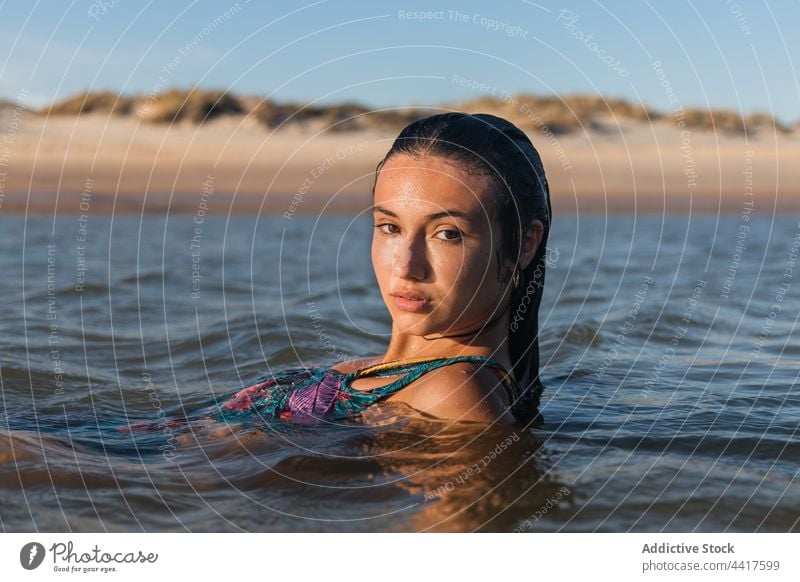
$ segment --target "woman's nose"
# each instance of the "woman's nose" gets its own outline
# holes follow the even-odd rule
[[[426,272],[426,261],[424,244],[415,240],[404,240],[397,245],[395,250],[393,262],[393,274],[397,277],[403,278],[424,279]]]

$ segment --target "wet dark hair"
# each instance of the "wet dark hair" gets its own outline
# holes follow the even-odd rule
[[[498,264],[502,265],[504,259],[510,259],[517,265],[521,256],[521,242],[532,221],[538,218],[544,226],[543,236],[533,260],[520,274],[519,285],[512,291],[510,304],[500,311],[499,317],[510,308],[509,347],[513,373],[521,390],[512,404],[512,412],[518,421],[540,423],[539,405],[543,386],[539,377],[538,313],[545,281],[546,249],[552,215],[548,184],[539,154],[525,133],[509,121],[490,114],[468,114],[460,112],[447,112],[415,121],[403,129],[386,155],[376,168],[375,180],[386,161],[399,154],[417,157],[436,156],[457,164],[466,171],[491,176],[495,187],[495,207],[490,209],[491,217],[501,225],[502,238],[498,250]],[[508,284],[512,274],[500,271],[498,281]]]

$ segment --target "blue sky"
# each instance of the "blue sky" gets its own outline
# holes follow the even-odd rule
[[[109,89],[129,94],[196,85],[285,100],[333,102],[356,101],[372,107],[428,105],[481,96],[481,89],[455,83],[453,76],[485,84],[483,91],[522,92],[544,95],[589,94],[628,98],[667,113],[675,106],[725,108],[746,114],[757,111],[771,112],[784,124],[800,121],[800,40],[794,29],[800,22],[800,2],[688,1],[680,0],[535,2],[524,0],[496,2],[347,2],[336,0],[314,2],[201,0],[180,2],[119,0],[21,0],[0,2],[0,96],[14,100],[24,93],[28,103],[38,106],[86,89]],[[652,63],[658,61],[672,92],[661,85]],[[424,21],[412,15],[416,11],[433,12]]]

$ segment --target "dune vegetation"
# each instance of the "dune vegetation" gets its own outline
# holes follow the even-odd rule
[[[119,116],[135,116],[148,123],[167,124],[183,122],[198,124],[226,116],[249,116],[259,124],[270,129],[314,124],[328,131],[341,132],[371,128],[396,131],[414,120],[430,115],[436,108],[426,107],[407,107],[375,109],[353,102],[328,105],[293,102],[280,102],[265,98],[239,96],[220,90],[195,90],[172,89],[158,94],[126,96],[107,91],[81,93],[38,110],[40,115],[60,115],[104,114]],[[629,123],[644,123],[668,120],[692,130],[704,130],[743,135],[761,130],[788,134],[800,127],[799,123],[790,128],[779,123],[768,113],[754,113],[744,117],[733,111],[723,110],[685,109],[679,112],[662,113],[622,99],[585,95],[570,95],[559,97],[518,94],[505,99],[485,97],[443,104],[440,109],[493,113],[507,118],[527,131],[562,134],[606,129]]]

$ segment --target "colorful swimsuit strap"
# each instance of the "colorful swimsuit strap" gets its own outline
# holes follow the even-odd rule
[[[483,356],[461,356],[450,358],[416,358],[374,365],[346,375],[342,380],[342,387],[356,392],[360,391],[350,388],[350,381],[359,378],[373,376],[393,376],[408,371],[403,377],[384,386],[378,387],[366,392],[382,398],[400,390],[429,371],[459,362],[467,362],[484,365],[496,370],[507,389],[513,402],[515,398],[513,389],[508,383],[511,379],[500,364],[491,358]]]

